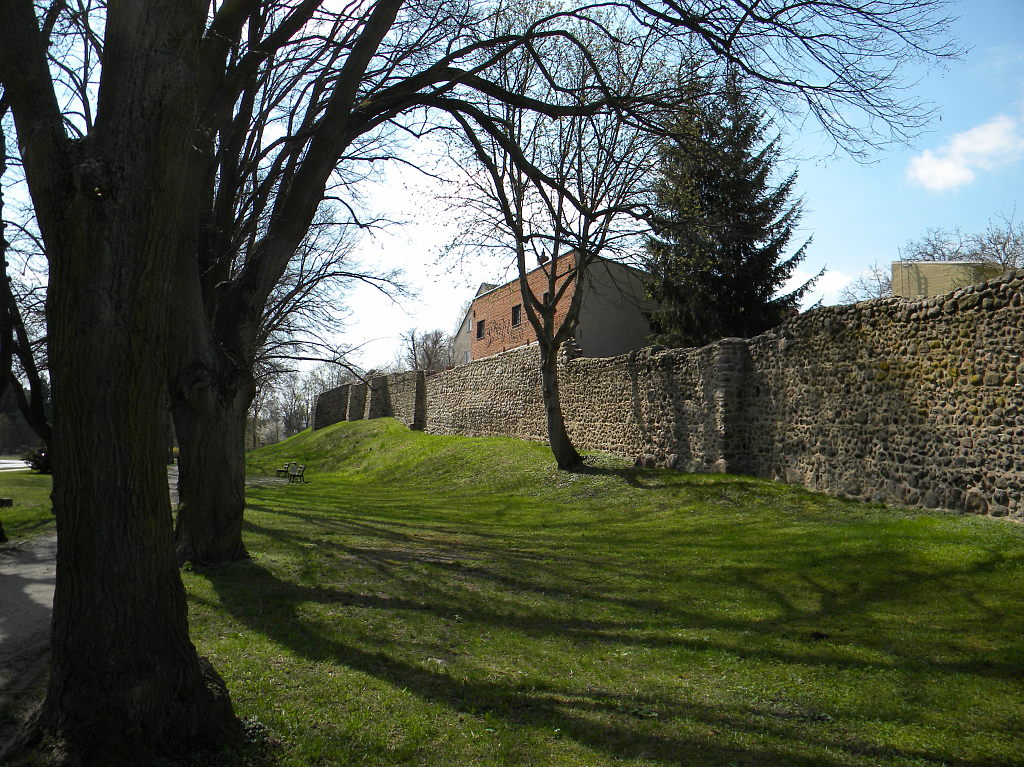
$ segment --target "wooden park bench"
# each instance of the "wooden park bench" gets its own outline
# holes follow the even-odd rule
[[[304,474],[306,466],[294,463],[291,463],[289,469],[289,482],[305,483]]]
[[[294,464],[290,462],[284,465],[284,467],[276,469],[276,477],[288,477],[290,474],[290,469]]]

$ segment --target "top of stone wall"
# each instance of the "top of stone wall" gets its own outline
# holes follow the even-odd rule
[[[778,326],[750,339],[724,338],[702,347],[677,347],[647,346],[616,357],[601,358],[577,357],[567,361],[572,365],[603,365],[658,364],[680,356],[704,356],[739,345],[768,343],[831,327],[835,329],[884,317],[891,319],[927,321],[945,314],[976,309],[996,310],[1011,303],[1014,294],[1024,293],[1024,269],[1010,271],[998,277],[940,295],[923,298],[892,297],[873,299],[853,304],[819,307],[792,317]],[[535,342],[471,361],[468,365],[535,353]],[[391,376],[397,382],[416,373],[412,372]],[[447,373],[460,371],[458,366],[450,371],[438,371],[432,375],[443,376]]]
[[[1011,302],[1014,294],[1021,294],[1024,287],[1024,270],[1011,270],[998,277],[954,290],[944,294],[921,298],[888,297],[872,299],[852,304],[818,307],[798,315],[749,340],[755,343],[758,339],[775,340],[837,322],[847,325],[882,317],[904,321],[926,321],[947,314],[975,309],[995,310],[1006,306]]]

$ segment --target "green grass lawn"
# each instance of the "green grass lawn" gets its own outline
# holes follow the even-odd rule
[[[13,498],[13,508],[0,508],[0,521],[9,540],[14,541],[26,539],[55,531],[55,524],[51,509],[50,495],[52,484],[52,476],[42,475],[26,471],[0,472],[0,497]]]
[[[281,742],[276,761],[284,765],[929,765],[1021,765],[1024,752],[1024,528],[1006,522],[848,502],[750,478],[634,470],[611,458],[593,458],[584,473],[557,473],[546,447],[512,440],[427,436],[386,419],[337,425],[252,454],[249,475],[269,475],[288,459],[306,463],[310,484],[250,487],[245,535],[252,561],[186,573],[194,642],[224,675],[240,715],[258,717]]]

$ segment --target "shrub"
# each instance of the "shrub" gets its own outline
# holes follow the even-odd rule
[[[49,455],[46,451],[39,449],[34,449],[26,452],[22,457],[30,466],[33,471],[43,474],[52,474],[51,460]]]

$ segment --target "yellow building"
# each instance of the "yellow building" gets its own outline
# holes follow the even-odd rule
[[[986,280],[1001,274],[1002,270],[997,264],[959,261],[898,261],[892,263],[892,271],[891,286],[893,295],[906,298],[927,297],[944,294],[965,286]]]

